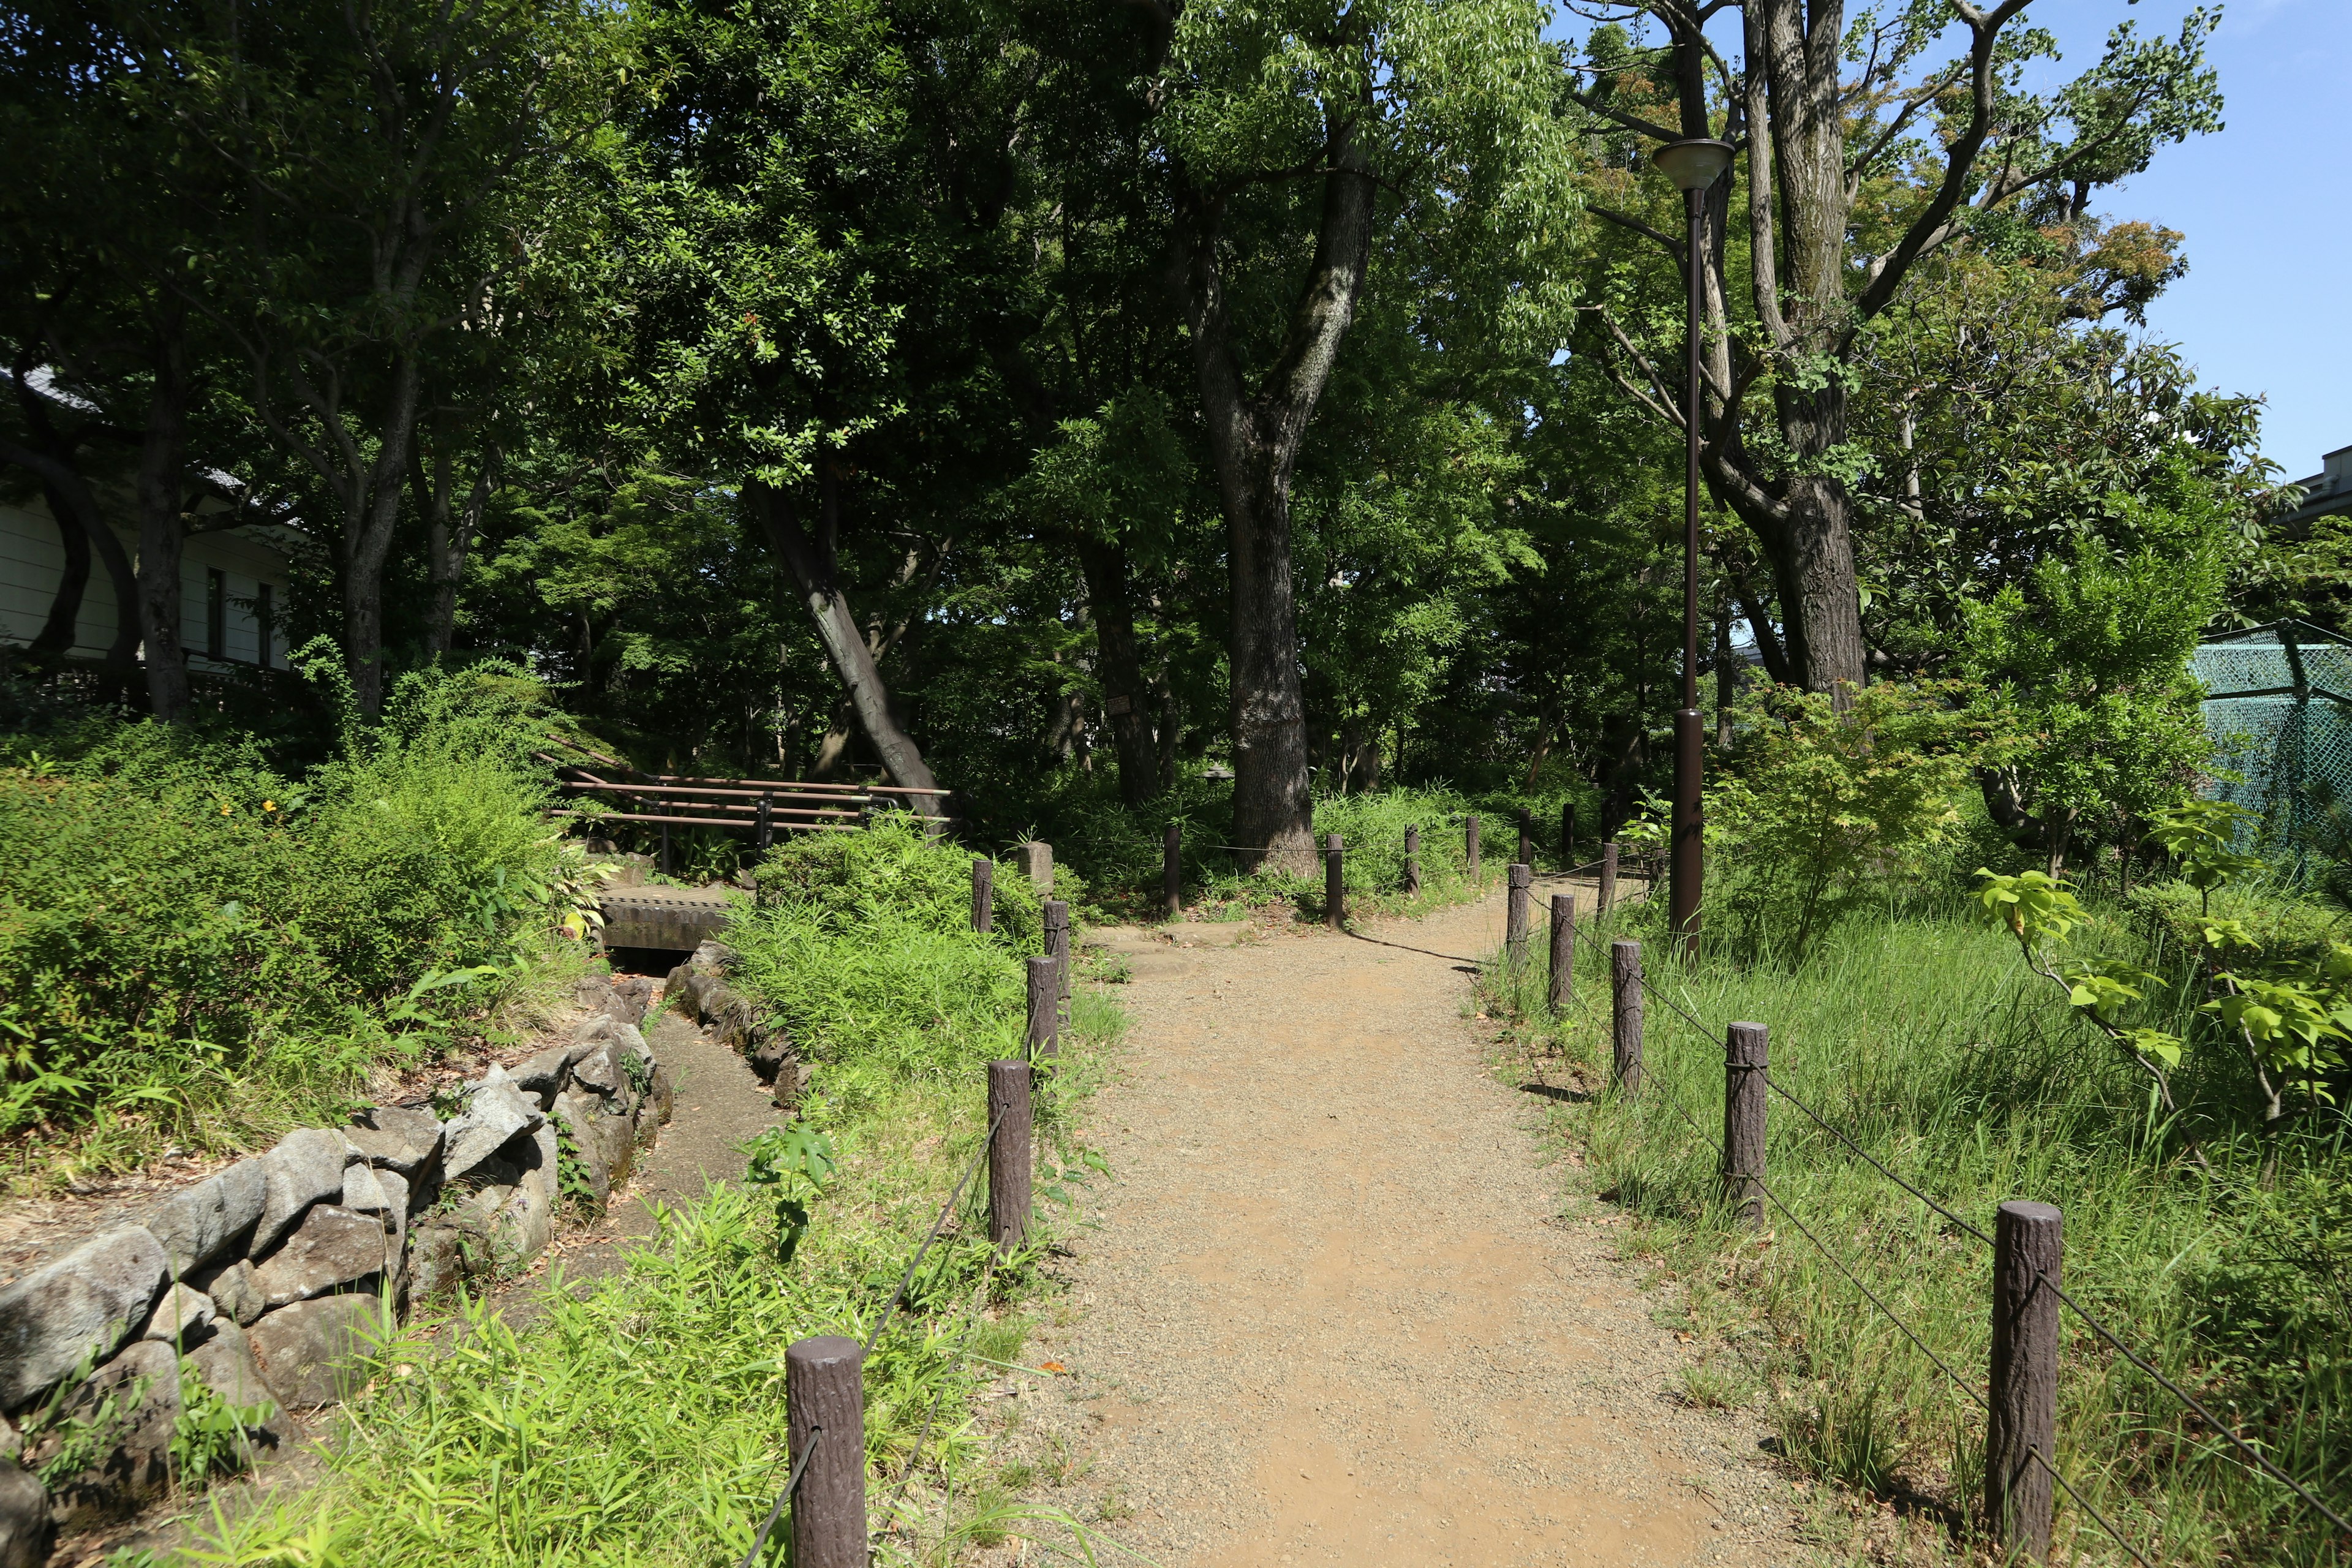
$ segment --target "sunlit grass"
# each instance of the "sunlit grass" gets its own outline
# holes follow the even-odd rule
[[[1692,1330],[1741,1363],[1795,1463],[1916,1510],[1913,1533],[1925,1550],[1964,1539],[1980,1509],[1982,1416],[1976,1405],[1777,1210],[1759,1236],[1733,1230],[1717,1195],[1724,1083],[1722,1025],[1738,1018],[1769,1026],[1772,1078],[1890,1168],[1986,1233],[2009,1197],[2055,1203],[2065,1215],[2067,1288],[2173,1377],[2245,1424],[2286,1470],[2317,1485],[2340,1512],[2352,1506],[2352,1447],[2344,1424],[2350,1378],[2340,1344],[2275,1342],[2259,1376],[2224,1353],[2215,1337],[2252,1227],[2273,1224],[2297,1177],[2336,1184],[2323,1147],[2292,1151],[2279,1192],[2262,1190],[2238,1070],[2225,1056],[2196,1062],[2176,1080],[2187,1114],[2172,1128],[2151,1123],[2147,1085],[2018,963],[2014,946],[1959,913],[1889,913],[1854,921],[1801,969],[1677,962],[1666,943],[1644,943],[1650,982],[1707,1026],[1696,1030],[1656,998],[1647,1004],[1646,1092],[1636,1100],[1610,1090],[1607,931],[1580,932],[1575,1001],[1557,1025],[1546,1020],[1541,931],[1523,973],[1489,972],[1482,1004],[1493,1016],[1520,1020],[1504,1045],[1504,1071],[1576,1072],[1596,1098],[1550,1109],[1547,1121],[1579,1150],[1576,1184],[1636,1216],[1635,1242],[1685,1287]],[[2249,1470],[2174,1401],[2066,1316],[2059,1460],[2069,1479],[2155,1563],[2342,1563],[2347,1544],[2282,1488]],[[1789,1211],[1980,1394],[1990,1339],[1990,1250],[1906,1194],[1777,1096],[1769,1103],[1769,1184]],[[2129,1561],[2082,1510],[2061,1497],[2057,1525],[2064,1553],[2087,1563]]]

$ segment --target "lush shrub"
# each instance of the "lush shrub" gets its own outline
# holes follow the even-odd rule
[[[354,1090],[372,1064],[440,1038],[413,993],[420,982],[467,969],[505,966],[565,900],[579,897],[579,867],[541,816],[545,786],[530,763],[516,695],[466,678],[411,677],[394,693],[383,726],[350,734],[341,756],[298,779],[273,770],[255,747],[150,723],[95,722],[44,737],[49,754],[18,746],[0,779],[0,1138],[58,1137],[131,1112],[173,1135],[211,1142],[276,1126],[290,1114]],[[446,985],[430,994],[442,1007],[463,1005],[465,989]]]
[[[1983,753],[1983,740],[1939,693],[1878,682],[1853,695],[1848,709],[1836,710],[1827,697],[1787,688],[1765,688],[1742,699],[1740,745],[1728,774],[1706,792],[1708,929],[1748,955],[1775,951],[1800,962],[1822,935],[1865,902],[1917,878],[1964,828],[1971,763]],[[1661,807],[1624,835],[1633,845],[1664,854],[1670,830]]]
[[[779,847],[760,868],[761,903],[738,910],[725,938],[741,955],[740,983],[787,1028],[815,1071],[808,1110],[822,1124],[863,1114],[899,1087],[917,1080],[958,1081],[976,1076],[982,1062],[1021,1054],[1026,1003],[1022,955],[1041,951],[1041,913],[1036,892],[1013,867],[998,868],[994,931],[984,935],[970,930],[970,853],[947,842],[929,840],[912,817],[887,816],[866,833],[803,835]]]

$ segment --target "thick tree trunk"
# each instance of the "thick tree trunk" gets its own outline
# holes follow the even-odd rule
[[[1825,476],[1805,476],[1789,481],[1790,510],[1787,572],[1796,592],[1797,621],[1803,630],[1799,680],[1810,690],[1831,693],[1843,705],[1865,681],[1867,653],[1861,628],[1859,597],[1850,523],[1850,500],[1843,483]]]
[[[136,569],[139,613],[150,709],[155,717],[174,724],[186,721],[191,684],[181,632],[183,521],[186,411],[192,394],[183,306],[168,292],[162,297],[152,366],[153,378],[135,483],[141,538]]]
[[[91,551],[88,531],[65,497],[52,485],[44,482],[44,493],[60,539],[65,562],[59,582],[41,629],[29,646],[30,652],[44,658],[58,658],[69,652],[76,641],[77,626],[91,568]]]
[[[1328,153],[1315,251],[1278,355],[1254,393],[1246,388],[1236,353],[1219,253],[1222,198],[1196,190],[1181,194],[1179,289],[1189,320],[1205,426],[1228,530],[1230,709],[1234,760],[1234,830],[1247,869],[1271,861],[1305,874],[1315,859],[1289,515],[1291,477],[1300,445],[1360,297],[1368,265],[1376,192],[1366,148],[1349,121],[1330,110],[1326,120]]]
[[[860,727],[895,784],[910,789],[935,789],[937,782],[914,742],[902,729],[891,710],[889,696],[865,637],[816,546],[801,527],[786,495],[753,479],[743,484],[741,495],[792,576],[814,620],[819,638],[842,681]],[[928,816],[941,812],[938,797],[926,795],[908,797],[913,809]]]
[[[1302,676],[1298,661],[1286,472],[1276,478],[1265,452],[1252,453],[1258,482],[1226,495],[1231,613],[1229,637],[1231,730],[1234,753],[1234,829],[1238,843],[1298,871],[1307,868],[1313,851],[1312,810]]]
[[[1080,540],[1076,547],[1087,585],[1097,647],[1097,674],[1102,686],[1118,763],[1121,797],[1128,805],[1140,805],[1156,794],[1158,767],[1149,711],[1149,694],[1141,675],[1125,549],[1118,543]]]
[[[451,466],[445,455],[439,463],[428,466],[420,451],[412,462],[412,483],[428,527],[428,577],[432,595],[427,629],[427,651],[436,661],[453,649],[457,604],[472,532],[478,526],[492,484],[499,454],[494,449],[485,452],[464,505],[453,518]]]

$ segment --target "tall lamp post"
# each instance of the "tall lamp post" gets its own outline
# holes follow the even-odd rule
[[[1697,697],[1698,601],[1698,521],[1701,434],[1704,409],[1701,357],[1706,192],[1728,168],[1734,153],[1729,143],[1710,138],[1669,142],[1653,154],[1655,163],[1685,195],[1686,212],[1686,279],[1685,587],[1682,704],[1675,717],[1675,765],[1670,858],[1670,928],[1685,949],[1696,943],[1704,872],[1702,806],[1703,733]]]

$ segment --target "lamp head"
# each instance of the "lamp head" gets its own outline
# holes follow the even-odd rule
[[[1719,178],[1731,163],[1734,150],[1727,142],[1704,138],[1675,142],[1657,148],[1651,156],[1681,191],[1704,190]]]

